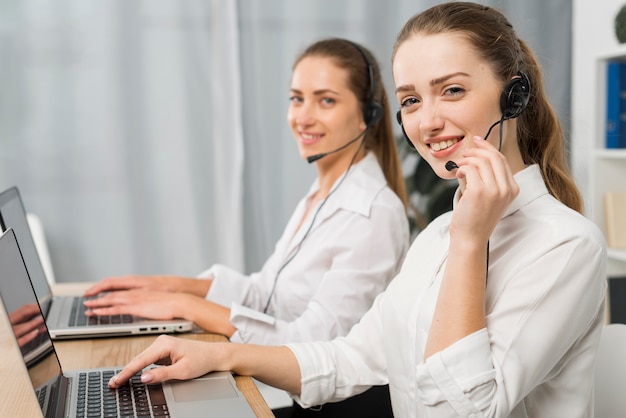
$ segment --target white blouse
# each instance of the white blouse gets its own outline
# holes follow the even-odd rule
[[[351,167],[345,179],[322,207],[308,235],[302,240],[317,208],[312,211],[303,225],[296,231],[305,211],[307,201],[318,189],[317,179],[305,197],[300,201],[274,251],[259,272],[249,275],[245,275],[223,265],[215,265],[199,276],[214,278],[206,299],[231,308],[231,321],[237,329],[230,341],[263,344],[283,344],[289,342],[324,340],[347,334],[351,328],[371,306],[376,296],[386,288],[389,282],[398,272],[409,246],[409,229],[406,211],[401,201],[387,185],[384,175],[374,154],[370,152],[363,160]],[[269,301],[267,313],[262,312]],[[286,261],[295,253],[293,260]]]
[[[486,297],[486,328],[473,333],[424,361],[424,352],[436,301],[447,259],[451,212],[439,217],[417,236],[408,253],[401,271],[362,320],[347,336],[331,342],[289,345],[299,361],[302,374],[301,396],[294,398],[305,407],[348,396],[365,390],[368,386],[389,383],[394,413],[398,417],[593,417],[593,365],[604,317],[606,246],[602,233],[591,221],[560,203],[548,193],[537,166],[532,166],[515,175],[521,191],[491,236]]]

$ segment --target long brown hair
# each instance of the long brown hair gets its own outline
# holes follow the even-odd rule
[[[407,204],[407,196],[394,134],[392,129],[391,112],[387,95],[383,84],[378,62],[370,51],[361,45],[348,40],[337,38],[330,38],[315,42],[304,50],[295,61],[294,68],[305,57],[315,56],[329,58],[339,67],[345,69],[348,73],[348,86],[358,99],[362,107],[370,100],[372,86],[370,86],[370,65],[373,73],[374,89],[374,99],[382,106],[382,116],[378,122],[369,129],[364,145],[366,150],[371,150],[377,157],[389,186],[401,200],[406,208]]]
[[[579,212],[583,212],[583,198],[571,175],[566,153],[563,131],[555,112],[549,102],[544,87],[543,77],[540,65],[535,55],[524,41],[517,37],[513,27],[503,14],[490,7],[468,2],[450,2],[435,6],[411,18],[405,25],[397,37],[393,50],[392,61],[399,46],[405,41],[417,33],[435,34],[449,32],[458,32],[464,34],[483,58],[490,63],[494,74],[501,79],[503,84],[517,75],[520,71],[526,73],[530,81],[530,98],[526,108],[517,119],[517,141],[525,164],[538,164],[549,192],[562,203]]]

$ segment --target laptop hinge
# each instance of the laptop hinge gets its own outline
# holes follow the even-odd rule
[[[60,374],[53,386],[49,404],[45,416],[46,418],[50,417],[59,418],[66,416],[66,408],[69,407],[69,398],[68,400],[69,393],[70,381],[71,380]]]

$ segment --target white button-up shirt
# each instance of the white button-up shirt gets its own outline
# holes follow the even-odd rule
[[[304,238],[317,207],[310,214],[304,224],[296,231],[303,217],[308,199],[319,189],[317,179],[305,198],[300,201],[274,251],[265,263],[261,271],[250,275],[245,275],[223,265],[215,265],[199,276],[214,278],[207,299],[231,308],[231,321],[237,329],[230,341],[263,344],[283,344],[289,342],[324,340],[347,334],[351,328],[371,306],[376,296],[386,288],[389,282],[398,272],[409,246],[409,230],[407,214],[401,201],[387,185],[384,175],[374,154],[370,152],[364,159],[351,167],[345,179],[322,207],[308,235]],[[270,300],[267,314],[262,311]],[[297,251],[291,262],[286,261]]]
[[[347,397],[368,387],[389,382],[395,417],[578,417],[593,417],[593,365],[604,317],[606,246],[602,233],[591,221],[560,203],[548,193],[537,166],[531,166],[515,175],[521,191],[491,235],[486,297],[486,327],[466,337],[424,361],[424,351],[444,270],[448,259],[450,212],[434,220],[414,241],[399,274],[376,300],[372,308],[347,336],[331,342],[289,345],[299,361],[302,375],[301,395],[295,399],[305,406],[316,405],[334,399]]]

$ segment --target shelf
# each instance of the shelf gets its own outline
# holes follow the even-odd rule
[[[626,262],[626,250],[622,249],[609,248],[607,252],[608,252],[608,256],[609,260],[612,260]]]
[[[594,154],[598,158],[605,159],[626,160],[626,149],[597,149]]]
[[[626,44],[622,44],[612,48],[602,51],[597,54],[597,59],[602,60],[625,59],[626,59]]]

